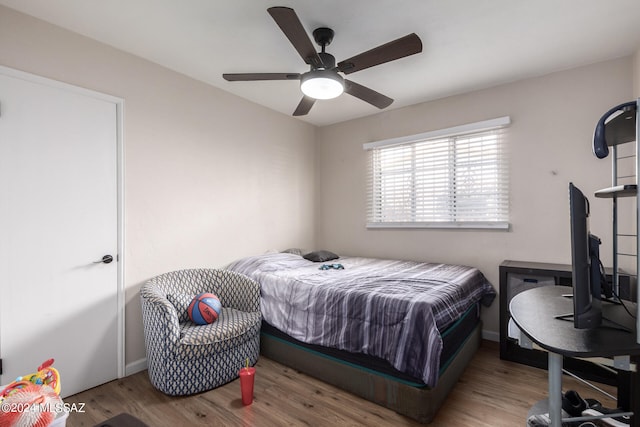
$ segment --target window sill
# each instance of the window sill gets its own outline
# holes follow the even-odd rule
[[[384,223],[367,223],[367,229],[481,229],[479,230],[486,229],[508,231],[511,225],[507,222],[489,222],[485,223],[477,222],[386,222]]]

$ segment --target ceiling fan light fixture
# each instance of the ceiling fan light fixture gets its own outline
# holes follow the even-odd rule
[[[344,92],[344,79],[336,72],[332,70],[313,70],[302,75],[300,87],[302,92],[307,96],[316,99],[332,99],[337,97]]]

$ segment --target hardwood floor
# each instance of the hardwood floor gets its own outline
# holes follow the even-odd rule
[[[144,371],[64,399],[66,404],[84,404],[84,413],[70,413],[66,426],[92,426],[122,412],[128,412],[151,426],[279,426],[286,425],[339,426],[416,426],[421,425],[408,418],[295,371],[261,356],[257,365],[253,405],[244,407],[241,402],[239,381],[235,381],[211,391],[188,397],[169,397],[154,389]],[[432,427],[503,427],[525,426],[528,411],[533,404],[547,396],[547,371],[500,360],[498,343],[483,341],[479,350],[432,423]],[[607,407],[615,407],[615,403],[565,374],[563,381],[563,390],[575,389],[584,397],[598,398]],[[598,385],[605,390],[615,396],[615,387]]]

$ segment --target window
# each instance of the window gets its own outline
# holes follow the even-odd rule
[[[370,151],[370,166],[368,218],[368,227],[496,228],[508,228],[508,170],[502,129],[510,123],[509,116],[497,119],[396,139],[365,144],[364,148]]]

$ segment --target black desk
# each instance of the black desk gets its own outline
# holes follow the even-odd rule
[[[510,310],[513,321],[524,334],[535,343],[549,352],[549,412],[553,427],[561,425],[562,370],[563,356],[588,358],[593,357],[613,357],[618,359],[622,356],[628,356],[638,366],[640,359],[640,345],[637,341],[635,320],[619,305],[603,303],[603,315],[631,329],[632,333],[603,327],[589,330],[574,329],[572,321],[556,319],[555,316],[573,312],[572,299],[561,296],[569,291],[566,287],[548,286],[525,291],[515,296],[510,303]],[[640,383],[638,374],[631,371],[628,375],[629,388],[625,392],[630,394],[622,399],[619,390],[619,403],[624,409],[635,412],[631,426],[640,427]],[[636,304],[626,303],[631,313],[636,314]]]

